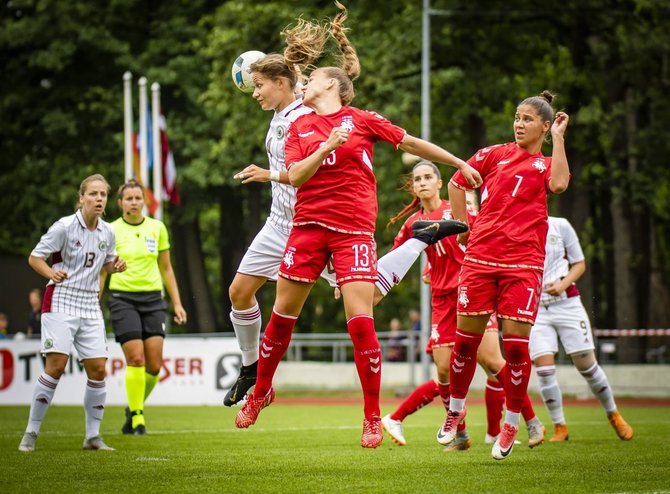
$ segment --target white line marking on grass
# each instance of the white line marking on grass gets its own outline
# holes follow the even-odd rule
[[[340,430],[356,430],[360,429],[360,425],[341,425],[339,426],[289,427],[271,428],[252,427],[247,430],[266,433],[267,432],[298,432],[317,431]],[[243,433],[246,429],[239,429],[233,427],[229,428],[191,429],[169,429],[161,430],[151,429],[150,435],[175,435],[179,434],[220,433],[224,434],[233,433]],[[74,437],[83,436],[83,432],[41,431],[40,437],[48,436],[69,437]],[[607,425],[607,421],[604,417],[603,420],[591,421],[570,421],[570,425],[586,426],[601,425]],[[666,425],[670,424],[670,420],[656,420],[652,421],[637,421],[632,425]],[[433,429],[437,424],[416,423],[406,424],[413,429]],[[17,431],[6,431],[0,432],[0,437],[5,438],[21,437],[23,430]],[[104,436],[121,436],[121,433],[105,432]]]

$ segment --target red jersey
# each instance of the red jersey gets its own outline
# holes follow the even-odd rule
[[[442,239],[435,244],[427,247],[425,250],[430,267],[430,280],[432,296],[440,296],[455,292],[458,286],[458,277],[465,254],[465,247],[457,242],[455,234]],[[430,220],[452,219],[451,207],[448,201],[442,200],[441,205],[431,213],[421,209],[407,219],[394,239],[394,244],[391,251],[412,237],[411,225],[417,220],[431,219]],[[468,210],[470,225],[475,221],[474,211]]]
[[[348,141],[330,153],[313,176],[298,188],[293,225],[317,224],[333,230],[354,233],[374,234],[377,213],[376,180],[373,171],[373,143],[380,141],[389,142],[397,148],[406,135],[406,131],[377,114],[345,105],[337,112],[327,115],[307,114],[291,124],[285,148],[285,161],[288,169],[294,163],[304,159],[316,151],[328,138],[334,127],[345,127],[350,133]]]
[[[551,174],[551,158],[540,153],[532,155],[512,142],[481,149],[467,162],[480,172],[484,182],[481,192],[481,206],[477,221],[473,226],[468,240],[466,260],[495,266],[543,269],[545,254],[545,243],[548,227],[547,196]],[[451,179],[452,184],[462,189],[472,189],[458,171]]]

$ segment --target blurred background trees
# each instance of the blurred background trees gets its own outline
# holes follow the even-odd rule
[[[0,4],[0,253],[23,262],[39,237],[55,219],[72,211],[79,182],[90,173],[103,172],[115,189],[123,180],[122,74],[127,70],[161,84],[170,141],[177,165],[183,207],[168,207],[166,219],[171,231],[175,264],[190,318],[188,331],[229,331],[227,290],[240,258],[267,215],[270,189],[265,183],[242,187],[232,179],[233,173],[249,163],[268,166],[263,142],[271,114],[260,111],[255,100],[235,89],[230,80],[230,66],[237,54],[250,49],[281,53],[283,46],[279,32],[297,17],[325,19],[337,12],[331,1],[160,1],[112,0],[108,2],[3,0]],[[512,140],[512,118],[517,102],[546,88],[557,92],[556,106],[572,115],[566,140],[573,178],[568,192],[550,200],[551,212],[571,219],[586,251],[588,270],[579,286],[596,328],[668,327],[670,320],[670,169],[665,161],[669,155],[670,9],[663,0],[609,0],[548,2],[515,0],[504,2],[433,0],[431,23],[431,139],[466,159],[484,145]],[[413,0],[349,1],[351,37],[363,66],[354,105],[377,111],[415,135],[420,135],[421,2]],[[387,251],[397,230],[384,228],[387,222],[410,198],[399,189],[408,170],[398,153],[385,144],[377,146],[375,160],[380,211],[377,234],[380,255]],[[328,287],[318,283],[299,323],[299,331],[341,331],[345,316]],[[418,304],[418,274],[417,270],[376,309],[379,327]],[[275,290],[270,284],[261,295],[265,313],[270,310]],[[108,218],[115,218],[119,212],[113,197],[108,207]]]

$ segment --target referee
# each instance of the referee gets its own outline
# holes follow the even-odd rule
[[[158,381],[162,363],[167,304],[163,297],[163,285],[166,289],[174,306],[174,321],[178,324],[186,323],[187,315],[182,305],[170,257],[168,232],[163,222],[143,215],[144,201],[144,187],[132,178],[120,187],[118,193],[118,203],[122,211],[122,217],[111,223],[117,237],[117,252],[126,260],[129,267],[125,272],[111,275],[109,285],[109,301],[110,317],[116,340],[122,347],[126,362],[125,384],[128,401],[125,423],[122,428],[123,434],[146,435],[144,411],[144,403]],[[104,287],[105,279],[104,273],[100,284]]]

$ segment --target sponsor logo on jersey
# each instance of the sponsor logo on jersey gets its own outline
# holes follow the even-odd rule
[[[298,133],[298,136],[301,138],[305,138],[310,136],[314,134],[314,132],[313,130],[308,132],[302,133]]]
[[[465,287],[459,287],[458,303],[464,308],[467,308],[469,301],[467,294],[467,286],[463,286]]]
[[[511,159],[506,159],[508,160],[502,160],[497,163],[497,167],[498,166],[507,164],[511,162]]]
[[[76,247],[81,247],[82,245],[80,241],[78,240],[77,240],[74,246],[74,247],[78,248]]]
[[[538,158],[533,161],[532,166],[533,167],[537,169],[540,173],[543,173],[547,169],[546,167],[544,158]]]

